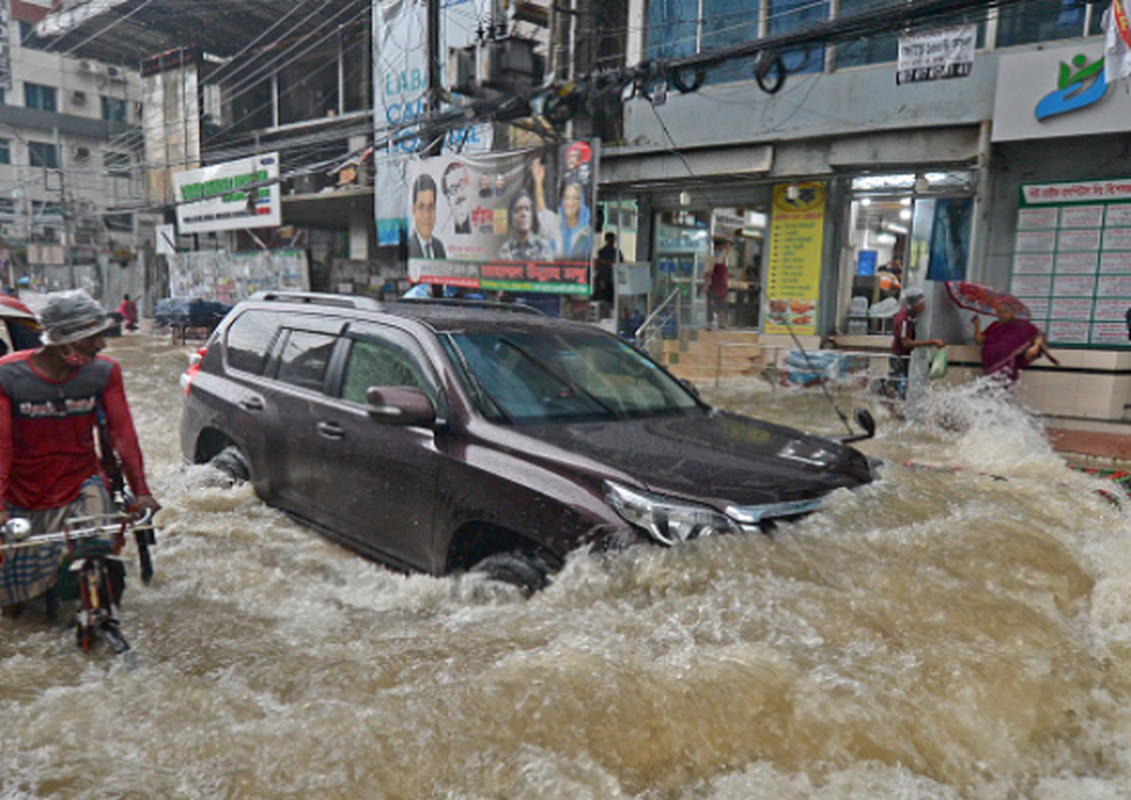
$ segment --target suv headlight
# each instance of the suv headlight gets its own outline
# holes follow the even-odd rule
[[[628,522],[645,530],[658,541],[669,546],[693,539],[724,533],[741,533],[741,528],[726,516],[707,506],[692,504],[673,498],[632,489],[606,480],[604,485],[606,501]]]

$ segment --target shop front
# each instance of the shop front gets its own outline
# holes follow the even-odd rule
[[[843,226],[844,243],[837,300],[836,333],[851,336],[890,336],[892,320],[897,309],[903,286],[930,287],[930,282],[967,279],[970,272],[977,176],[974,169],[935,169],[859,175],[845,179],[849,183]]]
[[[983,280],[1023,298],[1037,324],[1045,330],[1063,368],[1037,364],[1022,383],[1026,401],[1057,420],[1052,426],[1070,439],[1098,434],[1105,440],[1103,450],[1120,449],[1120,457],[1131,457],[1131,432],[1127,425],[1127,407],[1131,400],[1131,358],[1127,314],[1131,306],[1131,161],[1127,157],[1128,104],[1125,90],[1104,81],[1102,40],[1092,39],[1001,58],[995,107],[993,188]]]

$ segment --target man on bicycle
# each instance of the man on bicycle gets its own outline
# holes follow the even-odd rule
[[[111,514],[112,506],[95,441],[101,414],[139,510],[156,512],[160,507],[151,494],[145,479],[142,455],[126,399],[121,369],[116,362],[98,354],[106,345],[102,334],[112,323],[100,305],[81,289],[51,294],[40,315],[42,348],[13,353],[0,360],[0,499],[0,526],[12,516],[27,517],[31,523],[31,534],[59,531],[68,518]],[[47,593],[55,584],[64,554],[62,545],[43,546],[9,551],[0,565],[0,602],[7,617],[20,613],[23,602]]]

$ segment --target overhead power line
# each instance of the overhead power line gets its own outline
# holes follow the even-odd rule
[[[752,76],[764,91],[773,94],[782,88],[789,72],[781,56],[814,46],[848,42],[871,36],[908,33],[968,21],[971,15],[984,16],[993,11],[1035,3],[1039,0],[914,0],[880,8],[872,7],[834,19],[805,23],[785,32],[680,57],[646,59],[633,66],[594,70],[571,81],[560,81],[524,94],[486,100],[476,99],[463,106],[440,110],[387,129],[388,140],[399,143],[418,136],[429,140],[472,123],[490,120],[509,122],[532,116],[540,117],[556,128],[562,126],[587,104],[614,94],[621,97],[629,94],[649,99],[662,88],[673,87],[682,93],[696,92],[705,82],[709,71],[736,60],[753,59]]]

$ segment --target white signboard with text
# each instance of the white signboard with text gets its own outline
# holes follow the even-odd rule
[[[279,184],[279,153],[270,153],[239,160],[181,172],[174,175],[174,186],[177,205],[177,225],[179,233],[186,234],[280,226],[281,222],[281,194]]]
[[[1064,345],[1127,346],[1125,315],[1131,307],[1131,178],[1022,184],[1010,287],[1011,291],[1029,306],[1034,323],[1047,330],[1050,343]]]
[[[899,37],[899,52],[897,68],[897,84],[931,81],[969,76],[973,70],[977,29],[974,24],[908,35]]]

